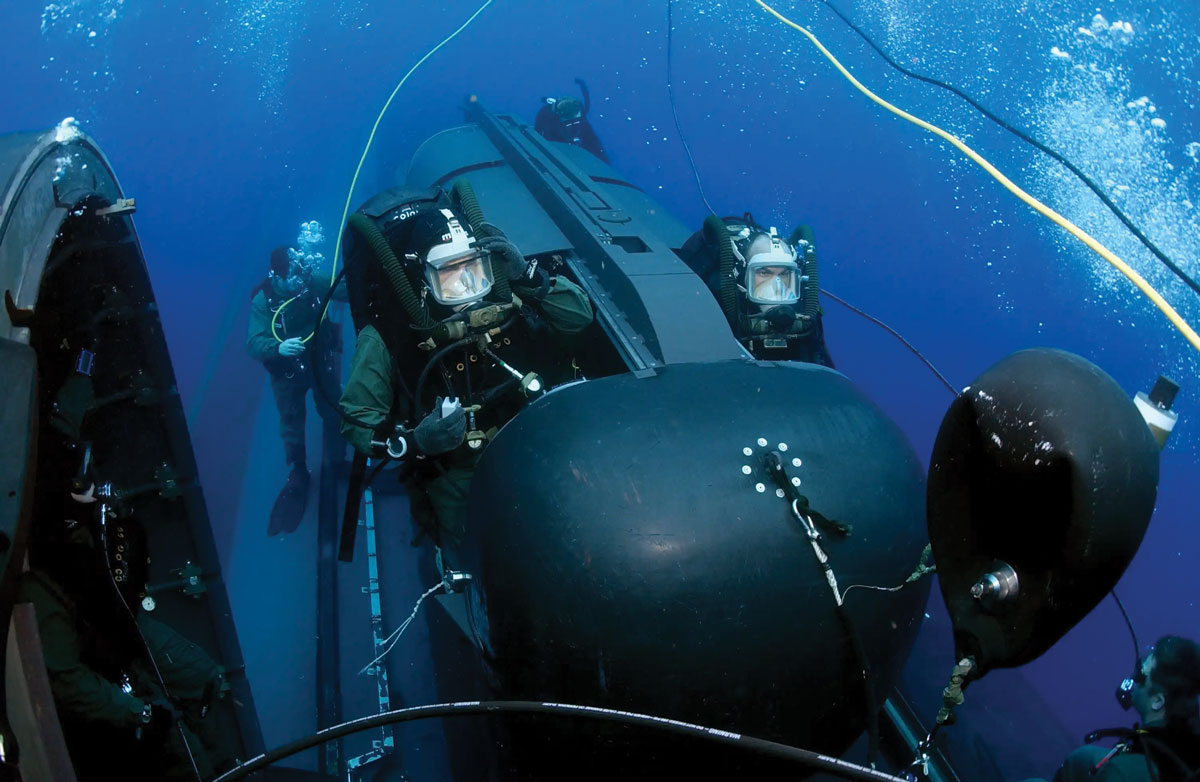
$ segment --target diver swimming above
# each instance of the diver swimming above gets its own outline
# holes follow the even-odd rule
[[[591,106],[588,88],[583,80],[575,78],[575,83],[579,85],[583,96],[582,102],[573,96],[547,97],[542,99],[542,105],[535,118],[534,128],[536,132],[548,140],[573,144],[590,152],[605,163],[610,162],[602,144],[587,118]]]
[[[340,331],[332,321],[322,319],[318,279],[323,255],[314,248],[322,241],[320,224],[316,220],[302,224],[296,248],[281,246],[272,250],[268,275],[253,291],[246,343],[247,353],[266,367],[280,420],[280,433],[290,473],[273,506],[268,527],[268,535],[294,532],[302,520],[306,508],[310,483],[305,441],[306,395],[312,387],[316,410],[327,426],[335,423],[337,416],[313,385],[319,379],[324,387],[333,387],[334,368],[341,351]],[[332,293],[333,299],[346,300],[344,285]]]
[[[455,204],[441,189],[415,190],[395,187],[372,198],[350,218],[345,257],[351,307],[358,335],[349,376],[340,403],[344,416],[342,435],[364,456],[406,458],[406,482],[414,520],[442,549],[449,565],[465,531],[466,497],[475,466],[490,437],[522,408],[527,400],[547,389],[547,380],[572,379],[570,355],[555,349],[555,336],[577,334],[592,322],[592,307],[582,289],[566,278],[547,271],[539,258],[528,260],[494,226],[484,221],[468,185],[454,187]],[[538,371],[519,371],[513,367],[536,367]]]
[[[817,255],[811,229],[803,224],[795,229],[786,242],[778,236],[775,228],[767,229],[757,224],[752,215],[747,213],[742,217],[706,217],[703,227],[689,238],[679,251],[680,258],[703,280],[718,301],[737,338],[758,360],[791,360],[818,364],[832,368],[834,364],[825,344],[818,297]]]

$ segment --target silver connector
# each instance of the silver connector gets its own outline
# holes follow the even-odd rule
[[[1019,579],[1014,569],[1001,561],[994,570],[983,575],[970,589],[971,596],[980,602],[985,609],[989,610],[1016,598],[1019,594]]]

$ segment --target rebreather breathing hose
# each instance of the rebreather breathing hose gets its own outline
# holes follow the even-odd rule
[[[1125,262],[1095,238],[1066,218],[1018,186],[988,161],[952,134],[892,104],[874,93],[853,76],[827,48],[807,29],[784,16],[762,0],[752,0],[758,5],[780,21],[804,35],[839,72],[858,90],[872,101],[899,117],[938,136],[952,145],[978,165],[1011,193],[1039,213],[1073,235],[1130,280],[1162,313],[1196,350],[1200,352],[1200,336],[1165,299],[1159,292]]]

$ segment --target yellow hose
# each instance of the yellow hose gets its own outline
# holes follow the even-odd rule
[[[1200,336],[1165,299],[1160,293],[1118,256],[1082,229],[1019,187],[980,155],[955,136],[897,107],[875,94],[856,79],[810,31],[785,17],[761,0],[753,1],[779,20],[806,36],[855,88],[888,111],[942,138],[957,148],[1017,197],[1042,215],[1072,234],[1128,278],[1167,318],[1195,349],[1200,350]]]
[[[460,33],[494,1],[486,0],[466,21],[434,47],[412,66],[397,84],[377,116],[355,170],[346,199],[338,230],[331,266],[330,289],[336,277],[337,268],[345,226],[357,181],[379,127],[388,109],[402,87],[413,73],[429,58]],[[284,302],[276,311],[271,322],[272,334],[278,342],[282,342],[276,330],[276,320],[284,308],[297,297],[293,297]],[[326,313],[322,311],[312,332],[301,341],[306,343],[314,336],[324,318]]]

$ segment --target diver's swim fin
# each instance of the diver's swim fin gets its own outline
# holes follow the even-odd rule
[[[277,497],[271,511],[268,529],[268,536],[294,532],[299,526],[306,510],[309,490],[309,472],[301,466],[293,469],[286,483]]]

